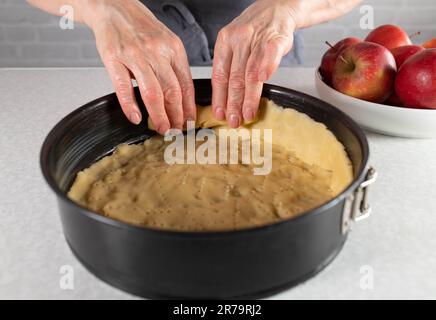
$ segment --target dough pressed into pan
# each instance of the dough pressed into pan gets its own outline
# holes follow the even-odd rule
[[[119,145],[113,154],[100,160],[78,174],[68,194],[72,200],[89,209],[114,219],[136,225],[168,230],[191,231],[216,231],[242,229],[269,224],[297,216],[328,201],[340,193],[352,180],[352,166],[343,146],[326,126],[295,110],[277,106],[274,102],[262,98],[258,116],[255,122],[244,125],[244,129],[272,129],[272,164],[270,173],[265,175],[254,175],[253,170],[260,165],[242,163],[240,157],[237,164],[167,164],[164,159],[165,148],[172,142],[165,142],[163,137],[156,136],[138,145]],[[224,123],[214,120],[209,107],[198,107],[197,127],[212,127],[216,131],[227,127]],[[197,142],[197,148],[202,144]]]

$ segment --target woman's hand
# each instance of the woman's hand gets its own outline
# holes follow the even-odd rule
[[[193,83],[186,54],[181,40],[156,19],[150,11],[137,0],[26,0],[31,4],[54,14],[60,14],[60,8],[67,4],[73,7],[75,20],[86,24],[93,29],[100,54],[114,84],[118,98],[125,114],[134,123],[141,122],[141,115],[133,94],[131,78],[136,78],[143,99],[155,127],[162,134],[169,128],[181,128],[185,120],[196,118]],[[217,119],[222,120],[226,118],[232,127],[238,127],[242,122],[242,115],[246,121],[253,119],[257,111],[263,84],[277,68],[281,59],[292,47],[294,29],[306,27],[333,19],[348,12],[363,0],[258,0],[238,17],[219,32],[215,47],[212,80],[213,91],[212,104]]]
[[[113,84],[123,112],[132,123],[137,124],[141,122],[142,117],[135,98],[131,79],[136,79],[142,98],[154,125],[158,132],[163,134],[170,128],[182,129],[184,122],[189,119],[195,120],[196,114],[194,87],[187,57],[183,44],[179,38],[162,23],[142,4],[138,1],[128,1],[106,0],[104,1],[89,1],[88,12],[92,12],[92,16],[86,16],[84,22],[90,26],[94,32],[98,50]]]
[[[239,127],[242,123],[242,119],[248,121],[254,118],[257,112],[263,84],[277,69],[283,56],[289,52],[293,43],[293,34],[296,24],[294,17],[296,11],[290,7],[289,1],[269,1],[259,0],[250,6],[240,15],[218,33],[214,53],[212,79],[213,92],[212,103],[213,111],[217,119],[222,120],[226,119],[231,127]]]

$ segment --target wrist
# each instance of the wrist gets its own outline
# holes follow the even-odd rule
[[[293,21],[294,27],[295,29],[299,29],[305,27],[306,15],[307,10],[303,0],[285,0],[281,2],[285,3],[289,17]]]
[[[81,22],[88,26],[90,29],[94,30],[95,22],[99,21],[103,13],[104,7],[110,0],[78,0],[76,5],[80,18]]]

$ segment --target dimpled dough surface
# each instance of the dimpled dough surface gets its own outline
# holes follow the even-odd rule
[[[68,195],[73,200],[85,207],[108,217],[136,225],[169,230],[190,231],[212,231],[241,229],[269,224],[296,216],[329,200],[342,191],[352,181],[352,167],[343,146],[323,124],[316,122],[306,115],[291,109],[284,109],[265,99],[262,99],[257,122],[245,125],[246,128],[272,129],[272,171],[266,175],[253,175],[255,165],[237,164],[168,164],[163,160],[164,149],[170,143],[164,141],[162,137],[156,136],[138,145],[120,145],[111,156],[106,157],[79,173]],[[225,128],[224,124],[211,119],[210,107],[199,107],[198,125],[204,127]]]

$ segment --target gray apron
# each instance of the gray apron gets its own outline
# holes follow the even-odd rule
[[[162,22],[171,30],[178,35],[184,44],[188,57],[191,66],[209,66],[212,64],[213,52],[217,34],[219,30],[229,23],[251,4],[256,0],[215,0],[211,1],[197,0],[169,0],[165,1],[151,0],[141,0],[155,15],[158,19]],[[281,66],[291,66],[301,64],[302,60],[303,43],[301,34],[298,30],[294,35],[294,43],[293,48],[281,61]]]

